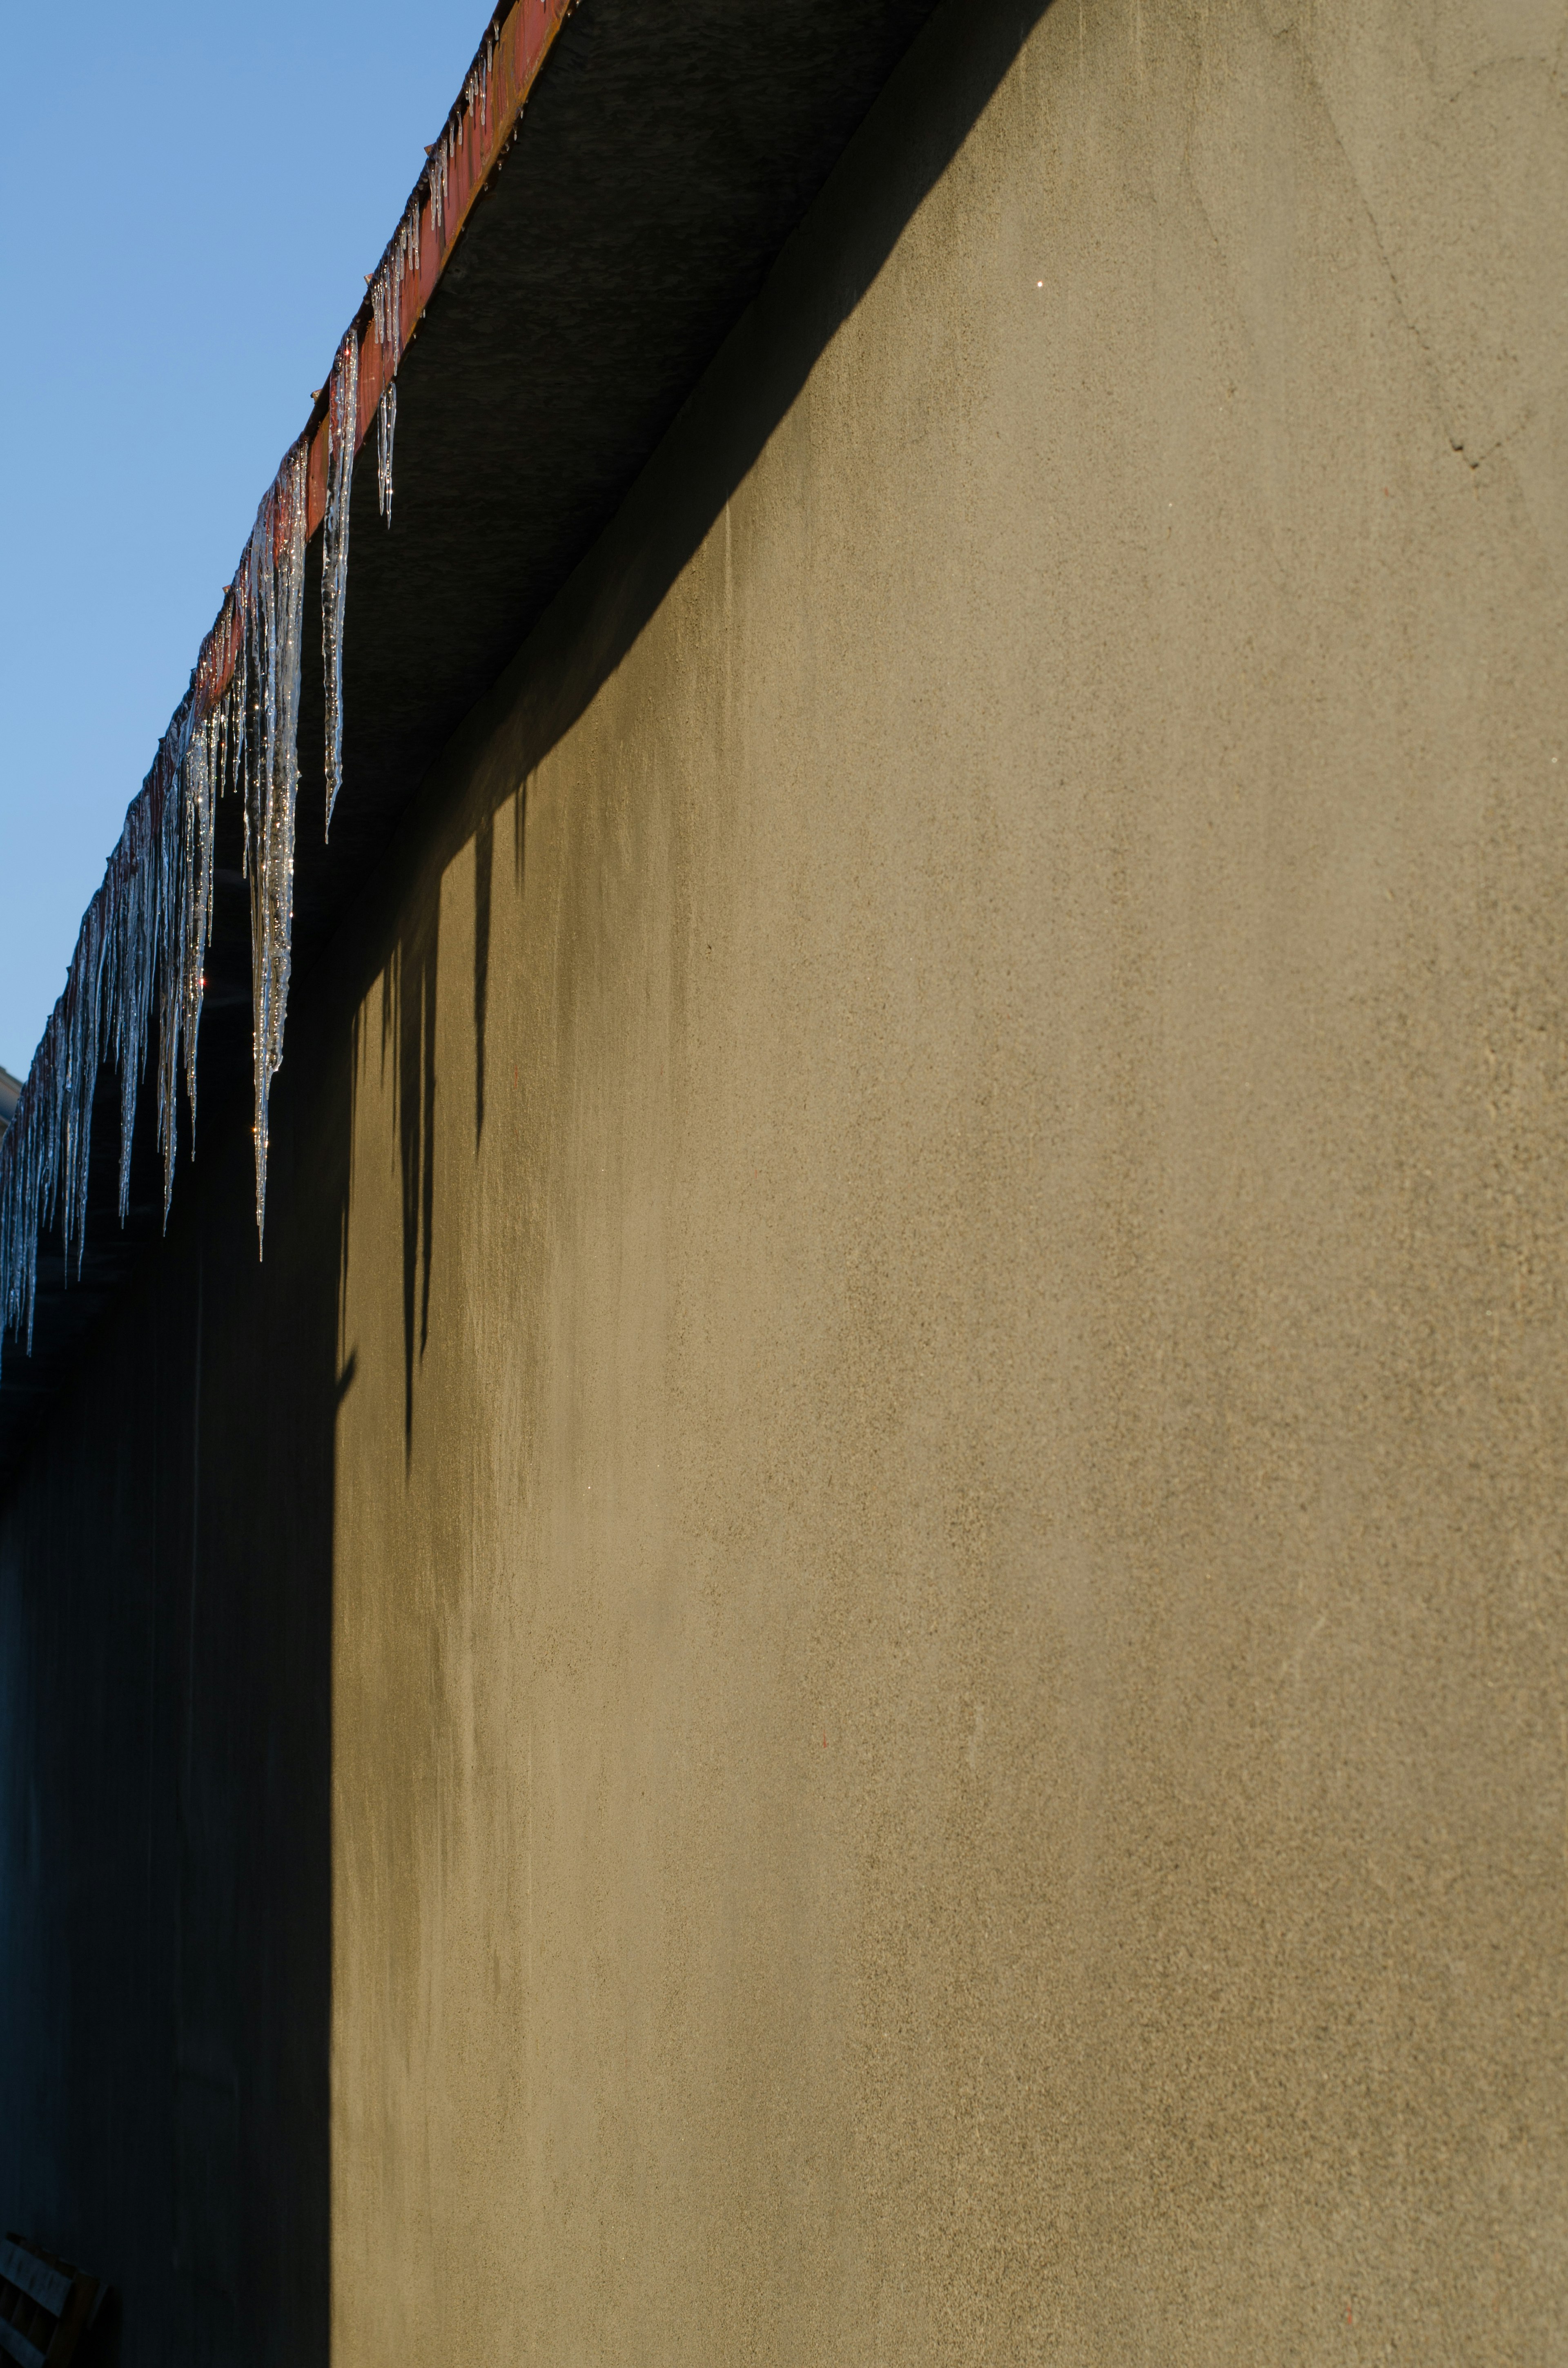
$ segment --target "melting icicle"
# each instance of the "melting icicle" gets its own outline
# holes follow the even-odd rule
[[[377,471],[378,502],[381,514],[390,528],[393,488],[393,448],[397,406],[397,392],[395,379],[385,387],[379,400],[377,416]]]
[[[40,1234],[59,1220],[67,1262],[74,1243],[80,1275],[87,1206],[94,1093],[107,1062],[118,1071],[119,1114],[119,1216],[128,1220],[138,1097],[157,1017],[157,1141],[163,1156],[165,1220],[173,1198],[182,1072],[194,1149],[199,1038],[212,912],[216,808],[225,795],[242,801],[244,864],[251,896],[257,1242],[264,1238],[270,1082],[280,1066],[290,966],[307,474],[306,447],[292,450],[265,499],[225,603],[85,916],[64,992],[51,1016],[0,1149],[0,1331],[33,1343]],[[342,785],[343,640],[352,473],[358,410],[358,347],[352,333],[338,352],[330,381],[323,594],[327,826]],[[371,290],[381,386],[377,407],[377,504],[390,526],[404,277],[412,270],[416,305],[421,270],[421,193],[416,191]],[[450,172],[473,115],[486,135],[496,35],[494,25],[430,158],[423,184],[434,237],[444,242],[450,222]]]
[[[377,407],[377,481],[379,511],[390,527],[393,487],[393,449],[397,407],[395,375],[402,354],[402,284],[411,257],[417,271],[419,207],[416,196],[402,223],[372,285],[371,303],[373,325],[379,351],[382,386]]]
[[[259,509],[247,554],[244,619],[254,737],[244,766],[244,847],[251,901],[256,1168],[258,1255],[264,1244],[269,1087],[280,1065],[290,967],[296,798],[298,780],[297,729],[302,653],[301,624],[307,495],[307,448],[303,440],[290,452]]]
[[[215,809],[224,780],[226,742],[230,733],[233,693],[232,678],[223,688],[223,662],[233,640],[227,614],[218,633],[210,636],[199,657],[195,684],[197,720],[186,759],[184,791],[185,860],[188,882],[183,944],[182,1023],[185,1051],[185,1071],[193,1156],[196,1133],[198,1040],[204,991],[206,951],[211,924]]]
[[[119,1070],[121,1131],[119,1201],[122,1223],[128,1209],[136,1100],[146,1056],[154,985],[160,1018],[158,1133],[165,1161],[165,1213],[172,1180],[181,1037],[191,1079],[211,883],[210,810],[191,754],[201,704],[212,692],[210,637],[190,689],[168,728],[82,926],[64,992],[51,1017],[0,1155],[0,1325],[31,1344],[36,1306],[38,1243],[40,1230],[59,1220],[68,1274],[73,1241],[81,1274],[90,1171],[93,1103],[102,1062],[112,1055]]]
[[[341,787],[343,639],[348,551],[352,477],[358,421],[358,345],[352,329],[343,340],[331,376],[328,414],[327,488],[323,542],[323,649],[325,692],[325,833],[329,835],[333,812]]]
[[[196,685],[195,679],[161,745],[149,780],[157,869],[157,966],[159,998],[159,1053],[157,1072],[157,1133],[165,1167],[164,1215],[165,1225],[171,1203],[176,1155],[180,1051],[187,1001],[186,973],[198,887],[191,831],[187,827],[184,780],[190,743]]]
[[[157,1011],[157,1141],[163,1156],[165,1220],[173,1193],[182,1067],[194,1145],[198,1039],[212,905],[215,804],[225,791],[242,793],[253,925],[253,988],[256,996],[258,1230],[265,1215],[267,1087],[280,1063],[290,965],[306,493],[306,447],[292,451],[265,503],[219,623],[204,643],[189,689],[165,735],[83,924],[65,988],[46,1029],[0,1152],[0,1326],[32,1345],[40,1234],[58,1220],[68,1266],[73,1242],[81,1271],[90,1167],[93,1100],[102,1063],[112,1057],[119,1075],[119,1206],[122,1224],[128,1214],[137,1101]]]
[[[116,859],[123,882],[123,920],[117,953],[114,1012],[115,1052],[120,1077],[121,1137],[119,1195],[119,1216],[122,1226],[128,1215],[131,1154],[137,1093],[144,1062],[155,950],[155,881],[152,861],[153,837],[148,790],[130,808]]]
[[[92,1101],[98,1069],[104,945],[104,894],[101,888],[88,909],[73,962],[65,998],[65,1034],[67,1050],[62,1225],[68,1269],[70,1241],[74,1235],[78,1278],[83,1258],[90,1152]]]

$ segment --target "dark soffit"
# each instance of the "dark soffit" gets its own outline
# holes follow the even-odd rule
[[[399,368],[393,510],[390,529],[377,515],[373,444],[362,448],[354,483],[345,647],[345,771],[329,849],[320,845],[322,671],[318,640],[319,532],[311,548],[301,727],[300,819],[290,1030],[309,1022],[301,984],[389,841],[434,757],[613,516],[936,2],[932,0],[580,0],[545,58],[515,139],[470,214]],[[57,1239],[40,1239],[34,1354],[7,1339],[0,1367],[0,1474],[16,1462],[38,1412],[64,1383],[85,1339],[162,1230],[161,1166],[152,1135],[156,1028],[139,1104],[130,1221],[117,1222],[118,1087],[107,1067],[97,1085],[85,1264],[67,1284]],[[234,844],[222,838],[199,1063],[203,1135],[250,1087],[248,905]]]

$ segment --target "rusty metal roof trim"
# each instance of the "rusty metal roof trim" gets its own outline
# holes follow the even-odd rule
[[[173,1191],[182,1037],[194,1156],[197,1042],[211,908],[213,806],[226,790],[243,796],[251,905],[258,1249],[265,1210],[267,1085],[280,1062],[290,968],[304,544],[326,521],[343,386],[353,386],[353,452],[338,456],[340,490],[373,424],[378,425],[383,512],[389,516],[395,373],[474,207],[517,135],[528,95],[575,0],[517,0],[492,22],[323,387],[304,429],[286,453],[198,661],[83,922],[67,980],[0,1136],[0,1349],[7,1329],[31,1346],[40,1230],[62,1216],[67,1257],[74,1234],[79,1273],[85,1243],[92,1113],[100,1060],[113,1058],[120,1072],[120,1221],[123,1227],[137,1098],[153,1014],[158,1018],[158,1133],[165,1158],[165,1221]],[[328,823],[336,781],[329,747]]]
[[[556,36],[580,0],[517,0],[504,17],[494,20],[477,51],[463,85],[374,272],[367,275],[367,294],[345,336],[353,336],[358,347],[355,449],[358,452],[377,422],[378,410],[474,207],[520,128],[526,104]],[[314,536],[324,523],[328,492],[331,375],[317,393],[302,436],[307,441],[307,535]],[[231,589],[208,640],[222,651],[211,677],[214,695],[226,686],[232,666]]]
[[[1046,0],[687,0],[659,7],[644,0],[516,0],[490,17],[480,49],[301,427],[260,507],[240,566],[91,905],[0,1157],[0,1328],[34,1337],[0,1372],[0,1490],[102,1317],[169,1224],[180,1082],[193,1105],[199,1024],[202,1101],[237,1130],[253,1089],[259,1220],[267,1087],[307,979],[336,943],[352,963],[357,938],[339,936],[453,733],[520,651],[619,510],[923,28],[949,18],[914,74],[938,76],[957,28],[976,27],[974,75],[983,88]],[[857,302],[903,221],[881,198],[879,166],[863,161],[830,214],[839,255],[781,347],[777,376],[733,389],[722,436],[694,461],[691,521],[748,465],[810,351]],[[607,610],[601,658],[637,626],[686,529],[642,551]],[[917,176],[940,172],[972,119],[968,97],[937,105]],[[583,687],[574,673],[544,690],[551,716],[563,715]],[[352,464],[375,424],[376,446],[355,487]],[[386,505],[397,430],[397,531]],[[295,845],[295,808],[301,790],[312,813]]]
[[[493,23],[376,270],[367,279],[368,293],[352,327],[359,341],[356,450],[362,446],[376,421],[378,407],[491,173],[498,169],[519,128],[528,97],[557,35],[578,0],[517,0],[508,12]],[[327,485],[328,387],[323,386],[305,432],[310,438],[308,531],[314,534],[324,515]]]

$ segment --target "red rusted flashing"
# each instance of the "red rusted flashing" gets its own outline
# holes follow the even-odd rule
[[[423,175],[403,219],[408,222],[418,206],[418,269],[407,256],[403,277],[396,352],[381,345],[368,295],[352,326],[359,347],[356,452],[362,446],[375,421],[378,404],[413,336],[474,205],[514,134],[534,83],[557,34],[578,0],[517,0],[487,34],[463,90],[442,129],[451,136],[439,232],[434,221],[428,174]],[[231,589],[201,650],[198,670],[198,705],[207,712],[228,687],[237,649],[233,593]],[[324,386],[307,424],[307,537],[317,532],[324,518],[327,483],[327,390]],[[485,103],[468,95],[488,52],[489,67]],[[396,235],[377,270],[395,268]]]
[[[418,271],[410,262],[403,276],[399,343],[395,354],[383,349],[365,305],[355,326],[360,340],[356,449],[362,444],[373,423],[381,394],[392,377],[482,189],[512,137],[536,77],[574,0],[516,0],[494,35],[490,53],[488,94],[483,115],[477,97],[463,114],[461,100],[448,123],[462,136],[450,154],[440,231],[436,229],[428,187],[422,184],[419,194]],[[308,482],[307,531],[313,534],[324,515],[326,481],[326,424],[324,401],[313,427]]]

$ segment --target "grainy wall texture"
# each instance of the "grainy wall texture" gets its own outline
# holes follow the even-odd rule
[[[1568,148],[1562,0],[1060,0],[1041,15],[973,0],[920,42],[611,531],[449,751],[341,948],[294,1014],[268,1229],[313,1295],[307,1390],[267,1416],[274,1479],[329,1564],[330,1733],[330,2352],[333,2362],[1558,2362],[1568,2355],[1568,1603],[1564,1595],[1568,445]],[[12,1595],[70,1458],[57,1429],[0,1530]],[[255,1497],[229,1400],[200,1449]]]

